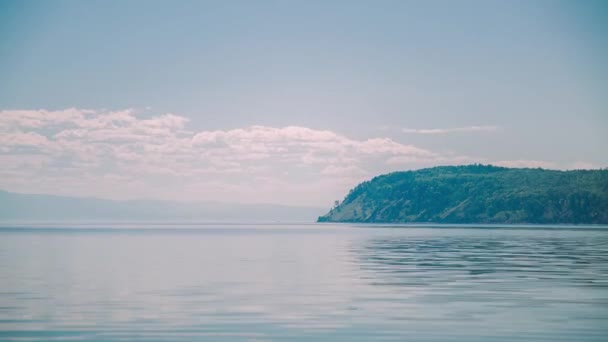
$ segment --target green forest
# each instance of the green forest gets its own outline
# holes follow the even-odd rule
[[[555,223],[566,224],[608,224],[608,170],[580,170],[566,171],[525,168],[509,168],[478,164],[463,166],[443,166],[412,171],[396,172],[379,176],[358,185],[348,193],[344,200],[325,215],[318,218],[318,222],[415,223],[522,223],[545,224]]]

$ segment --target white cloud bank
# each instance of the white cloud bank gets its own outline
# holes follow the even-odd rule
[[[0,188],[16,191],[123,198],[153,198],[250,202],[269,202],[324,205],[334,199],[341,198],[347,190],[358,182],[381,172],[420,165],[430,165],[445,161],[450,158],[423,148],[398,142],[388,138],[353,139],[332,131],[295,126],[279,127],[257,126],[226,130],[211,130],[195,132],[187,130],[188,119],[172,113],[150,118],[141,118],[134,110],[102,111],[69,109],[60,111],[37,110],[0,110]]]
[[[354,139],[332,131],[296,126],[279,127],[255,126],[225,130],[190,131],[187,127],[189,119],[175,114],[166,114],[144,119],[133,110],[103,111],[69,109],[56,111],[42,110],[0,110],[0,189],[21,192],[103,197],[117,199],[140,198],[298,204],[328,206],[335,199],[341,199],[347,191],[359,182],[381,173],[429,166],[491,161],[480,158],[440,153],[384,137]],[[499,165],[554,168],[556,164],[542,161],[516,160],[495,162]],[[493,126],[473,126],[440,131],[491,130]],[[590,165],[579,163],[578,167]]]
[[[436,135],[453,133],[466,132],[493,132],[498,130],[500,128],[497,126],[466,126],[468,127],[445,128],[420,129],[416,129],[406,128],[402,129],[402,132],[410,134],[431,134]]]
[[[559,165],[554,162],[538,160],[501,160],[490,163],[494,165],[512,168],[534,168],[553,169],[576,170],[581,170],[598,169],[602,167],[598,164],[588,162],[578,161],[568,164],[563,165]]]
[[[500,161],[496,161],[491,164],[495,164],[494,165],[512,168],[537,168],[554,169],[558,168],[556,164],[552,162],[537,160],[502,160]]]

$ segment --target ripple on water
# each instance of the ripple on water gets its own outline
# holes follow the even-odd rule
[[[73,228],[59,232],[34,230],[0,232],[0,341],[43,341],[56,340],[123,341],[272,340],[290,339],[351,341],[383,339],[426,341],[604,341],[608,335],[608,230],[494,229],[490,230],[461,228],[405,229],[379,228],[365,229],[326,225],[319,226],[272,228],[240,226],[238,230],[202,229],[186,234],[165,229],[161,231],[104,230],[103,234]]]

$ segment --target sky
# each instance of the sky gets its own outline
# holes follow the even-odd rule
[[[0,189],[19,192],[125,199],[215,200],[227,202],[330,206],[359,182],[383,173],[441,165],[488,163],[513,167],[539,167],[557,169],[603,168],[608,166],[608,8],[606,1],[495,1],[53,1],[0,1]]]

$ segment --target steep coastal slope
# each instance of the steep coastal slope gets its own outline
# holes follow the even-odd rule
[[[441,223],[571,223],[608,224],[608,170],[585,170],[565,171],[519,168],[508,168],[480,165],[449,166],[386,174],[360,184],[350,191],[343,202],[318,219],[319,222],[354,222],[387,223],[430,222]]]

